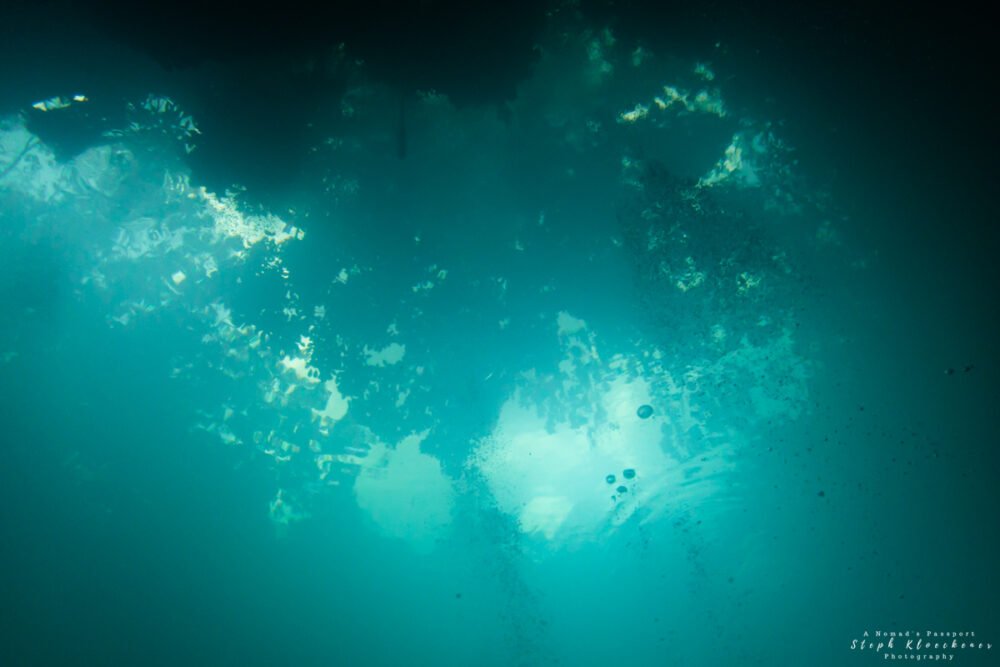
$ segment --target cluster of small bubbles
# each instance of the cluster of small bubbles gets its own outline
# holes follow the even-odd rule
[[[635,478],[636,472],[634,468],[627,468],[622,471],[622,477],[626,480],[631,480]],[[612,500],[616,500],[618,495],[628,493],[629,489],[628,487],[622,484],[615,488],[616,495],[611,496]],[[612,485],[616,483],[617,479],[616,475],[612,474],[608,474],[605,478],[607,484]]]

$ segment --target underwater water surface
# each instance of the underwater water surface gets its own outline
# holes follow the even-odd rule
[[[396,86],[341,44],[316,61],[269,56],[253,65],[278,77],[320,72],[332,82],[326,95],[306,100],[308,125],[275,125],[263,148],[211,143],[277,102],[261,94],[256,112],[221,105],[205,81],[234,82],[233,71],[213,62],[172,74],[143,59],[105,59],[103,69],[4,92],[19,101],[0,118],[0,394],[3,400],[1,665],[848,665],[917,660],[992,665],[997,629],[995,404],[995,275],[958,251],[968,239],[947,225],[929,231],[891,207],[840,187],[815,143],[800,151],[803,126],[834,122],[756,100],[754,75],[720,43],[666,50],[565,11],[548,14],[531,66],[502,105],[468,104],[424,84]],[[900,171],[871,186],[899,192],[910,176]],[[293,170],[268,145],[300,150]],[[875,649],[888,632],[915,633]],[[878,152],[872,137],[846,140]]]

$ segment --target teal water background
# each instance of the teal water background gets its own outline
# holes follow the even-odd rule
[[[848,665],[893,661],[849,646],[866,631],[976,632],[976,641],[997,640],[996,321],[995,207],[983,193],[988,139],[963,163],[961,118],[903,114],[905,99],[878,100],[879,81],[858,79],[847,115],[812,98],[816,88],[788,86],[738,46],[646,44],[651,59],[633,66],[637,38],[564,15],[539,38],[542,52],[507,107],[461,105],[423,89],[406,90],[406,156],[396,154],[399,90],[359,65],[320,99],[298,100],[315,112],[311,128],[280,124],[257,146],[217,138],[290,103],[262,96],[253,112],[220,106],[206,83],[252,66],[287,77],[286,95],[296,94],[296,57],[168,70],[140,57],[125,61],[114,42],[98,47],[86,72],[54,62],[12,69],[3,93],[6,132],[23,126],[66,168],[86,173],[77,158],[87,147],[114,144],[131,151],[127,174],[69,186],[60,199],[29,194],[42,172],[10,171],[0,181],[3,443],[0,482],[0,665]],[[273,213],[305,233],[279,246],[265,240],[234,260],[239,242],[190,233],[180,248],[115,258],[115,231],[146,215],[189,230],[213,229],[204,198],[169,203],[160,189],[163,171],[190,174],[190,192],[246,185],[241,211]],[[199,123],[202,144],[189,155],[171,141],[101,137],[150,94],[167,96]],[[309,334],[312,365],[351,399],[347,416],[330,425],[315,416],[326,397],[279,364]],[[754,165],[762,183],[750,186],[738,168],[724,186],[698,186],[740,134],[780,138]],[[211,307],[219,302],[267,336],[235,363]],[[727,114],[655,108],[664,85],[718,91]],[[387,483],[404,437],[426,430],[417,461],[440,467],[399,486]],[[616,413],[616,382],[649,389],[654,421],[638,422],[639,400]],[[639,460],[635,485],[611,498],[602,481],[616,461]],[[80,93],[90,98],[67,109],[29,111],[38,100]],[[406,344],[402,363],[377,366],[366,360],[391,342]],[[544,417],[544,432],[508,416],[517,398]],[[301,447],[289,461],[253,433],[273,432]],[[994,664],[994,649],[956,652],[955,664]],[[676,285],[688,255],[706,282],[681,290]],[[182,263],[188,276],[175,299],[161,287]],[[200,252],[215,254],[220,271],[196,280]],[[738,291],[742,270],[763,278],[763,292]],[[619,118],[641,102],[650,115],[632,124]],[[135,315],[135,303],[164,294],[147,315]],[[292,399],[263,398],[275,378]],[[517,443],[537,439],[537,465]],[[694,74],[700,62],[710,63],[717,80]],[[324,474],[322,455],[346,457]],[[566,330],[562,312],[587,324]],[[240,444],[219,436],[228,423]],[[633,436],[653,422],[656,436]]]

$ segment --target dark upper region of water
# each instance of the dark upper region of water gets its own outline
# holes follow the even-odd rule
[[[457,104],[488,104],[513,97],[517,82],[527,75],[536,57],[535,42],[545,18],[544,2],[471,3],[460,0],[421,2],[346,2],[310,3],[299,0],[237,12],[232,3],[213,0],[206,2],[140,3],[113,0],[94,4],[88,14],[109,35],[128,44],[170,69],[193,67],[209,61],[273,62],[283,58],[319,58],[343,42],[353,58],[362,60],[374,78],[393,86],[414,89],[435,89],[445,93]],[[317,84],[330,76],[317,69]]]
[[[727,105],[736,110],[778,104],[779,115],[790,117],[783,134],[807,156],[812,150],[857,181],[867,193],[873,174],[855,167],[857,146],[841,137],[875,137],[891,164],[926,165],[918,170],[923,184],[940,183],[943,164],[962,172],[954,188],[967,195],[976,183],[987,186],[994,151],[984,145],[992,107],[973,102],[981,97],[982,69],[974,65],[992,61],[990,23],[969,21],[964,12],[912,7],[900,14],[891,4],[844,2],[821,8],[809,3],[770,8],[757,3],[716,3],[679,7],[663,3],[584,0],[577,4],[536,2],[474,3],[452,0],[405,3],[343,1],[313,4],[298,0],[246,11],[221,0],[149,3],[56,1],[35,3],[16,1],[0,3],[0,81],[0,113],[12,112],[51,95],[86,92],[95,104],[103,97],[113,108],[151,92],[169,95],[196,117],[204,133],[191,161],[199,182],[220,191],[236,182],[253,190],[295,188],[296,179],[309,170],[308,151],[320,129],[325,100],[337,96],[346,83],[342,74],[327,66],[334,49],[343,42],[351,57],[364,61],[368,78],[408,93],[434,88],[459,105],[503,105],[531,73],[550,16],[581,15],[584,24],[609,28],[620,43],[641,44],[651,51],[695,60],[709,56],[717,70],[728,72]],[[868,99],[877,99],[878,114],[869,113]],[[880,162],[870,168],[875,176],[888,169]],[[844,157],[830,152],[831,145],[843,145]],[[789,110],[798,103],[807,105],[804,114]]]

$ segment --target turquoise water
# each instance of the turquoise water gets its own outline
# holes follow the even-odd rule
[[[881,143],[793,89],[774,102],[775,79],[726,43],[652,44],[608,19],[555,12],[535,36],[537,47],[502,104],[480,103],[473,90],[436,89],[431,71],[408,87],[342,46],[312,60],[299,53],[170,69],[101,41],[87,73],[11,78],[0,123],[0,386],[5,418],[0,486],[0,665],[859,665],[952,656],[954,664],[994,664],[997,635],[995,389],[995,234],[978,225],[982,210],[953,196],[979,182],[960,168],[915,163],[897,136]],[[218,93],[272,77],[284,83],[265,95]],[[300,99],[302,72],[323,78],[322,95]],[[859,97],[855,119],[885,112]]]

